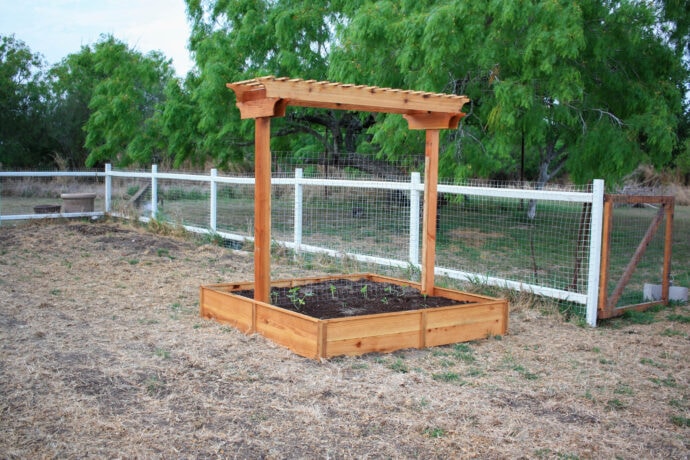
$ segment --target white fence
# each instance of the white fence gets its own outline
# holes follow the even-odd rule
[[[436,274],[460,280],[471,280],[534,293],[582,305],[589,325],[596,325],[599,277],[604,183],[598,179],[585,191],[542,190],[439,184],[438,191],[449,204],[442,207],[438,233]],[[304,177],[303,170],[296,167],[293,177],[273,177],[274,192],[274,241],[300,253],[322,253],[334,257],[345,257],[362,262],[419,270],[422,195],[425,187],[418,172],[412,173],[408,181],[385,181]],[[108,164],[103,172],[75,173],[53,172],[0,172],[0,193],[3,179],[25,177],[74,177],[86,180],[93,178],[99,191],[99,209],[89,213],[51,214],[6,213],[0,200],[0,221],[56,217],[100,216],[106,213],[127,216],[120,208],[131,194],[146,183],[146,211],[140,218],[171,219],[191,232],[211,234],[233,241],[252,240],[252,199],[254,178],[220,176],[214,168],[209,174],[185,174],[162,172],[154,165],[149,172],[115,171]],[[194,184],[199,191],[190,199],[181,198],[181,184]],[[538,202],[537,218],[526,216],[525,202]]]

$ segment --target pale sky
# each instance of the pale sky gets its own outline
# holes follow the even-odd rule
[[[100,34],[110,34],[143,54],[155,50],[160,51],[168,58],[172,59],[176,74],[183,77],[193,66],[187,47],[190,29],[186,20],[185,0],[0,0],[0,35],[13,35],[24,42],[33,53],[41,53],[49,64],[53,65],[69,54],[78,53],[83,45],[91,45],[98,41]]]

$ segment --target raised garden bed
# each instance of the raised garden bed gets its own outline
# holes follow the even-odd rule
[[[271,304],[253,300],[254,282],[231,283],[201,286],[200,315],[231,325],[244,333],[258,333],[302,356],[310,358],[328,358],[340,355],[357,355],[373,352],[387,352],[408,348],[421,348],[474,340],[507,333],[508,301],[435,287],[431,296],[420,294],[420,284],[372,274],[358,274],[329,277],[305,278],[275,281],[271,285]]]

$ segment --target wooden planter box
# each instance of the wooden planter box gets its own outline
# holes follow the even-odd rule
[[[506,333],[508,320],[508,301],[436,287],[432,295],[469,303],[416,310],[325,319],[318,319],[235,294],[232,292],[253,289],[253,281],[202,286],[200,296],[200,313],[202,317],[209,318],[228,324],[247,334],[256,332],[302,356],[315,359],[344,355],[358,355],[373,352],[387,352],[408,348],[421,348],[475,340]],[[311,283],[345,279],[392,283],[401,286],[409,286],[419,289],[420,284],[387,277],[369,274],[358,274],[273,281],[271,287],[284,287],[305,286]]]

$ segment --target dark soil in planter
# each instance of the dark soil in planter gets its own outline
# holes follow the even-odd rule
[[[382,282],[377,282],[365,279],[355,281],[343,279],[308,284],[289,288],[281,288],[275,287],[271,289],[271,298],[269,303],[280,308],[297,312],[319,319],[325,319],[381,313],[404,311],[463,304],[471,302],[422,295],[415,287]],[[233,291],[237,295],[253,298],[253,290]]]

